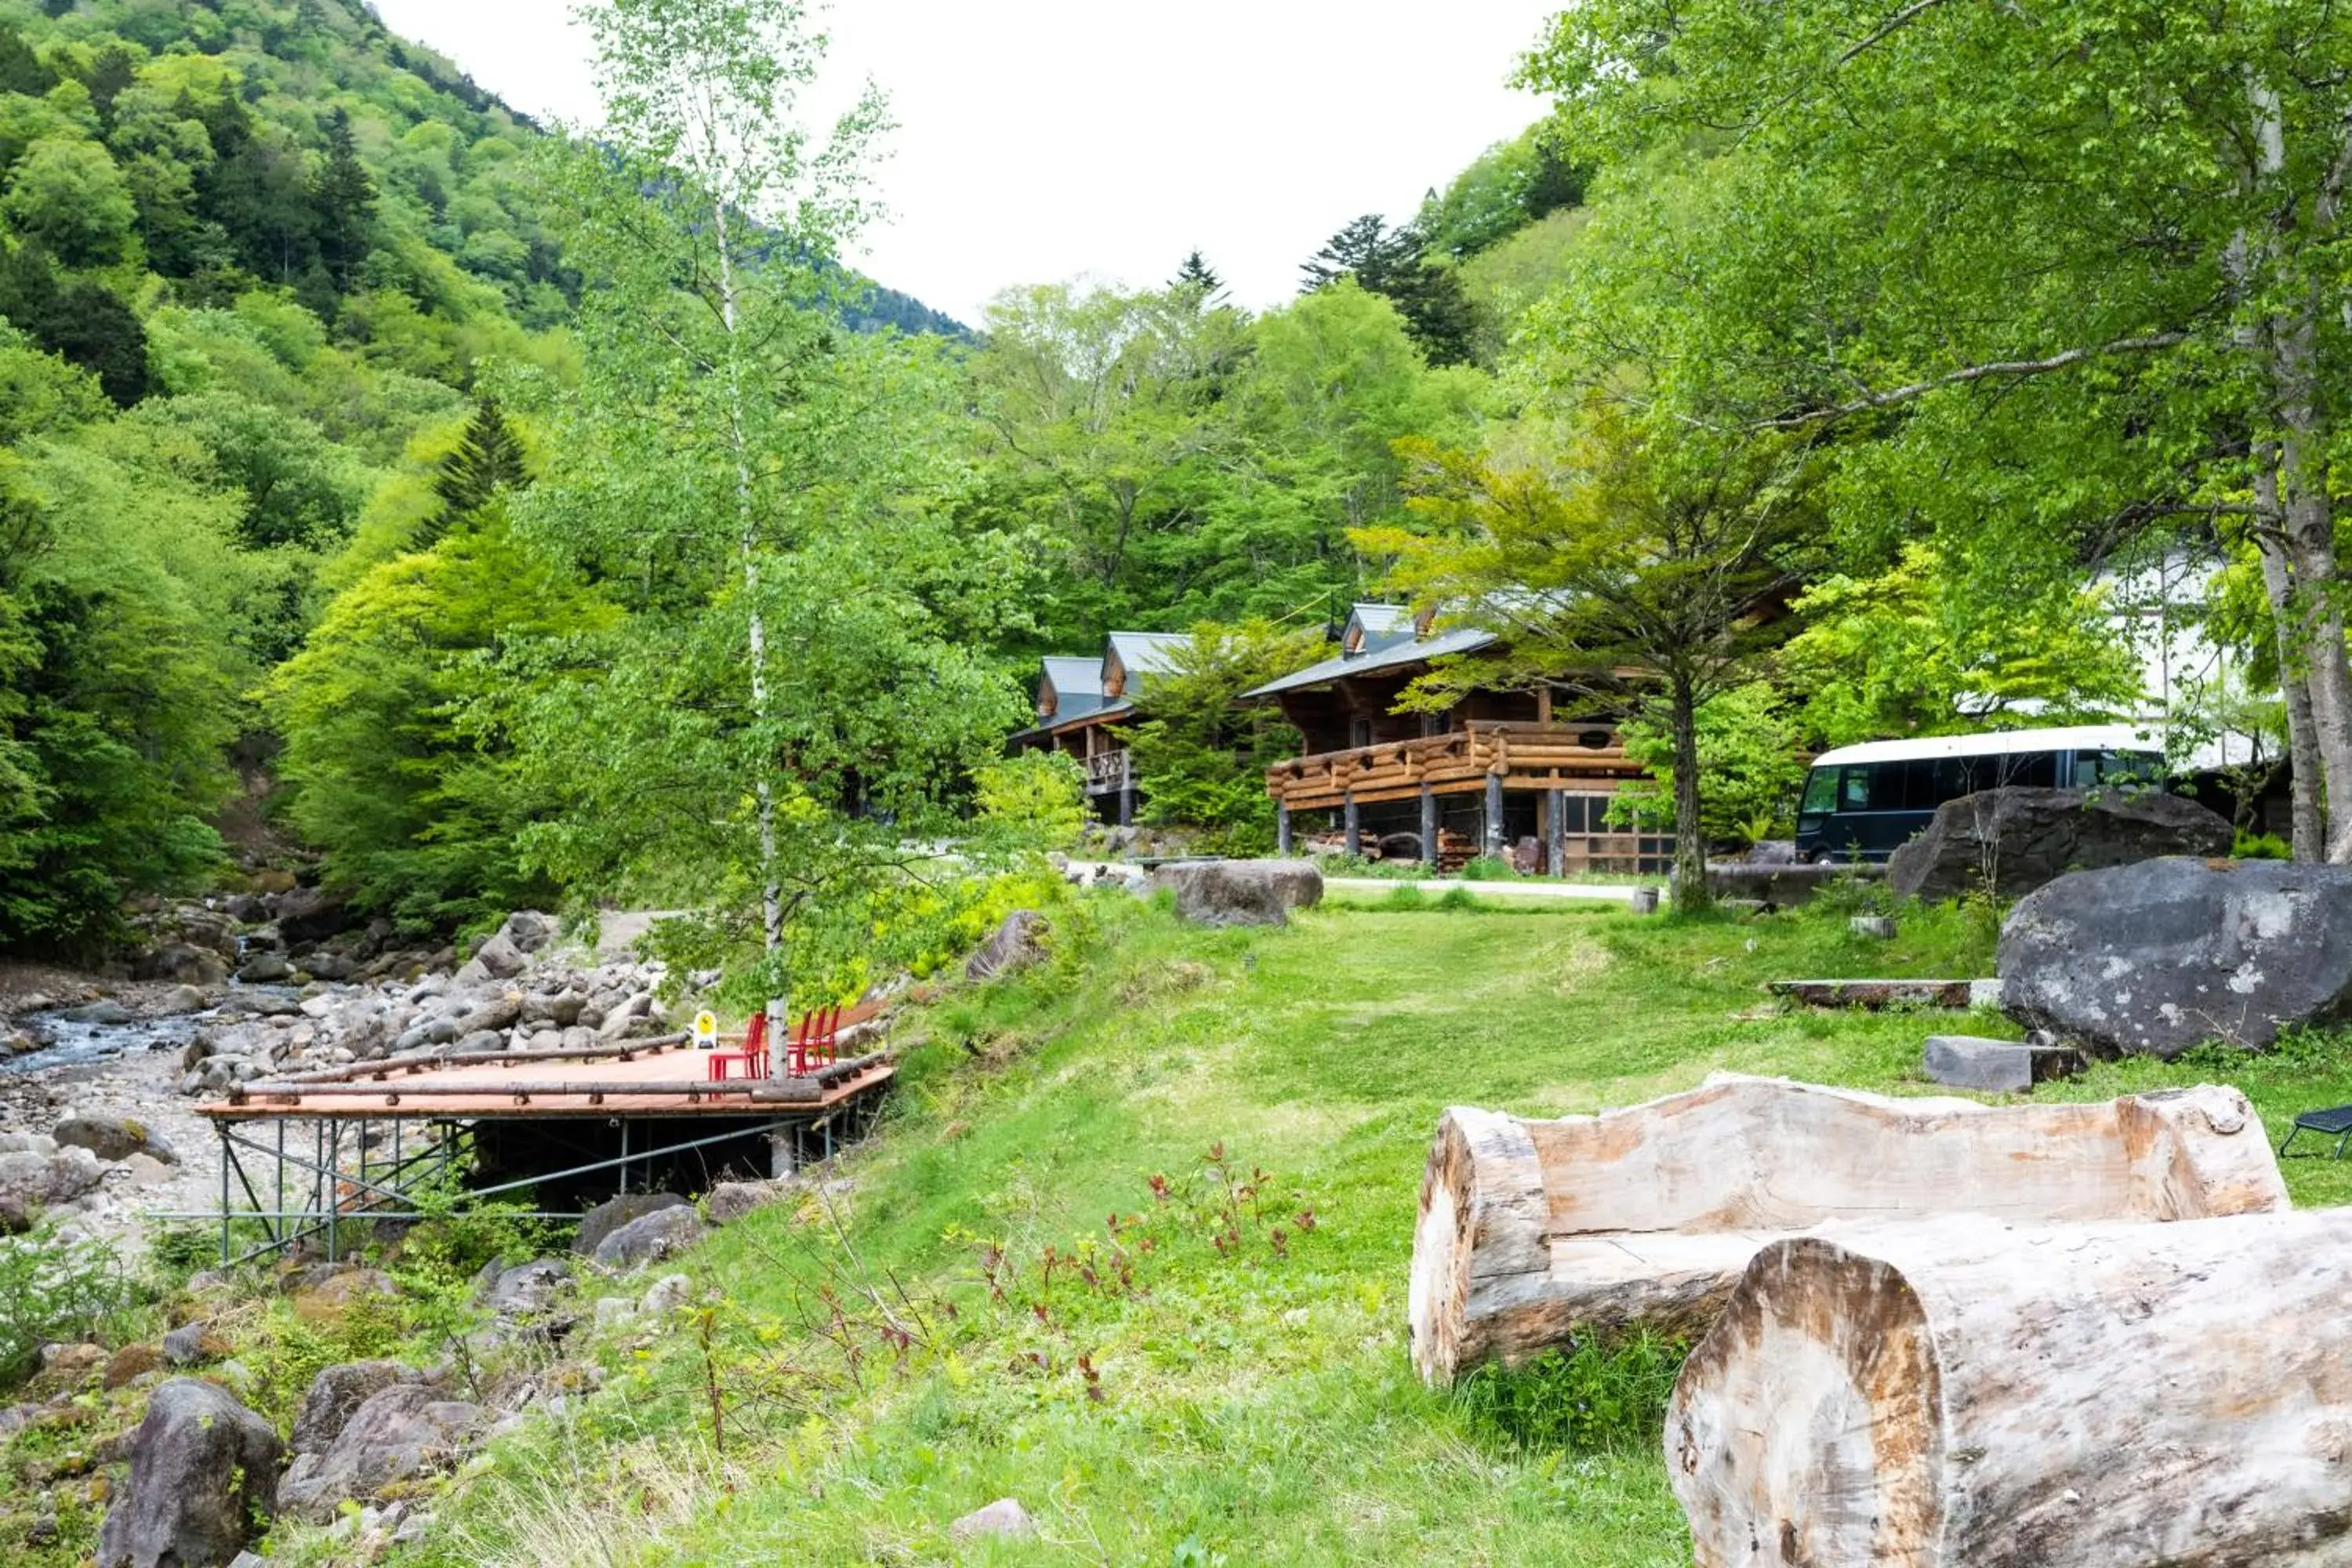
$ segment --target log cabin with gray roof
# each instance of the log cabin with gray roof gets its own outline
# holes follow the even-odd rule
[[[1013,735],[1007,743],[1014,751],[1050,751],[1071,756],[1086,770],[1087,802],[1092,815],[1121,826],[1133,824],[1141,789],[1128,744],[1118,727],[1139,718],[1139,701],[1150,679],[1172,670],[1174,658],[1190,641],[1184,634],[1115,631],[1108,634],[1102,653],[1093,656],[1048,656],[1041,661],[1034,725]]]
[[[1524,868],[1556,875],[1589,872],[1654,874],[1665,870],[1672,846],[1660,833],[1626,830],[1604,820],[1612,796],[1644,773],[1625,755],[1615,715],[1578,698],[1571,711],[1552,687],[1475,689],[1444,711],[1399,710],[1408,686],[1444,659],[1474,659],[1502,648],[1501,635],[1474,626],[1442,627],[1408,607],[1369,603],[1353,605],[1333,655],[1244,693],[1243,701],[1275,702],[1305,739],[1302,752],[1270,768],[1266,786],[1276,802],[1278,846],[1287,854],[1301,832],[1336,832],[1349,854],[1416,858],[1433,867],[1451,869],[1475,854],[1514,856]]]

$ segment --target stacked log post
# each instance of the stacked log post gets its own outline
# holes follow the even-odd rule
[[[2030,1229],[1965,1217],[1771,1243],[1752,1260],[1724,1311],[1687,1361],[1670,1406],[1664,1442],[1671,1481],[1690,1521],[1698,1568],[1798,1563],[1810,1568],[2309,1568],[2352,1563],[2352,1315],[2344,1309],[2352,1270],[2352,1209],[2137,1226],[2116,1224]]]
[[[1643,1326],[1682,1338],[1705,1331],[1757,1248],[1780,1237],[1854,1218],[1970,1213],[2022,1222],[2169,1221],[2285,1209],[2287,1196],[2258,1118],[2237,1089],[2214,1086],[2091,1103],[1992,1107],[1957,1099],[1903,1100],[1775,1079],[1721,1075],[1696,1090],[1600,1115],[1539,1121],[1457,1107],[1443,1116],[1423,1182],[1409,1294],[1413,1361],[1426,1381],[1441,1384],[1489,1358],[1514,1363],[1586,1330]]]

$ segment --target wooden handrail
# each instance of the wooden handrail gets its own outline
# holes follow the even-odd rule
[[[1342,767],[1368,768],[1379,765],[1379,753],[1394,750],[1395,761],[1402,765],[1426,764],[1432,752],[1462,750],[1474,758],[1488,748],[1480,744],[1487,742],[1507,762],[1510,738],[1571,739],[1600,726],[1531,723],[1521,721],[1472,721],[1463,729],[1433,735],[1386,740],[1321,753],[1311,753],[1279,761],[1269,767],[1269,775],[1304,776],[1307,772],[1321,769],[1336,774]],[[1599,748],[1583,748],[1579,742],[1578,748],[1599,761],[1624,756],[1621,743]]]

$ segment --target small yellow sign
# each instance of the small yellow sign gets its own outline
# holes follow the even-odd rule
[[[698,1013],[693,1021],[693,1031],[697,1046],[701,1048],[711,1048],[717,1044],[719,1023],[714,1013],[707,1009]]]

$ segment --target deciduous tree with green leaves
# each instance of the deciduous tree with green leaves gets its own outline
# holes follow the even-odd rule
[[[630,618],[614,630],[545,641],[510,655],[518,701],[486,695],[478,714],[517,734],[530,781],[556,793],[561,813],[525,836],[532,863],[585,894],[628,889],[704,905],[730,925],[748,910],[770,998],[788,998],[801,967],[794,942],[824,951],[877,878],[922,875],[917,839],[1019,716],[1019,691],[981,652],[1020,593],[1023,576],[995,536],[950,528],[944,502],[960,479],[949,437],[962,410],[936,347],[843,331],[825,309],[835,252],[869,213],[862,167],[886,117],[870,89],[821,140],[794,122],[798,98],[816,78],[824,47],[792,0],[613,0],[588,10],[607,112],[595,136],[570,140],[549,168],[569,254],[583,269],[583,374],[553,405],[549,471],[515,506],[535,537],[605,582]]]
[[[1139,701],[1144,719],[1125,731],[1145,797],[1142,816],[1147,822],[1184,826],[1204,831],[1213,847],[1237,853],[1263,853],[1274,846],[1275,805],[1265,789],[1265,769],[1296,752],[1301,737],[1272,704],[1239,704],[1242,692],[1314,660],[1323,652],[1322,628],[1306,630],[1259,619],[1231,626],[1201,622],[1189,629],[1189,642],[1170,648],[1167,669],[1149,676]]]
[[[2015,551],[2078,573],[2131,531],[2190,524],[2260,552],[2294,743],[2301,848],[2336,860],[2352,859],[2352,697],[2332,469],[2347,409],[2346,182],[2352,177],[2352,35],[2324,0],[2218,9],[2149,0],[2083,0],[2062,7],[1818,0],[1760,7],[1739,0],[1597,0],[1562,12],[1525,79],[1558,93],[1565,144],[1607,166],[1601,183],[1632,220],[1619,229],[1621,264],[1677,289],[1717,376],[1746,383],[1748,421],[1773,427],[1849,426],[1842,508],[1975,542],[1979,560]],[[1717,148],[1715,199],[1688,206],[1671,228],[1637,216],[1661,166],[1696,161]]]
[[[1413,506],[1423,526],[1361,531],[1355,537],[1367,552],[1392,559],[1391,585],[1451,619],[1502,633],[1501,657],[1444,662],[1411,689],[1415,702],[1447,706],[1465,689],[1511,682],[1561,684],[1634,704],[1671,737],[1677,907],[1695,910],[1707,902],[1699,714],[1708,700],[1755,678],[1758,657],[1789,635],[1781,604],[1821,562],[1822,526],[1810,445],[1801,437],[1769,434],[1716,440],[1685,427],[1647,426],[1617,402],[1592,396],[1557,442],[1528,442],[1536,455],[1510,467],[1496,457],[1412,443]]]

